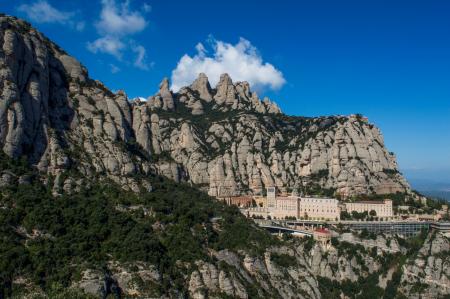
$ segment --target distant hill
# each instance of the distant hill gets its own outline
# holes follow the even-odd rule
[[[421,193],[428,196],[436,198],[443,199],[450,201],[450,182],[440,182],[432,180],[426,179],[411,178],[409,181],[413,189],[417,190]]]
[[[439,199],[444,199],[450,202],[450,191],[431,190],[427,191],[418,191],[425,195],[431,197]]]

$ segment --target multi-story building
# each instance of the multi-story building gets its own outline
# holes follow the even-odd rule
[[[267,198],[263,196],[253,196],[253,200],[254,200],[256,206],[259,207],[265,207],[267,204]]]
[[[276,187],[268,187],[267,190],[267,196],[266,194],[267,202],[267,207],[268,209],[272,209],[276,208]]]
[[[281,219],[285,219],[286,217],[295,218],[299,218],[300,197],[291,196],[289,197],[277,197],[276,200],[275,209],[274,207],[271,211],[271,216],[274,218]]]
[[[315,220],[336,220],[336,221],[340,219],[340,215],[339,200],[331,198],[301,197],[300,204],[299,214],[298,218],[310,219]]]
[[[393,217],[393,212],[392,201],[388,199],[381,201],[366,201],[352,202],[348,202],[344,203],[346,211],[351,214],[354,211],[361,213],[366,212],[370,213],[372,210],[376,212],[376,216],[382,218],[388,218]]]
[[[275,187],[267,187],[267,194],[265,202],[260,200],[259,203],[263,203],[263,205],[257,203],[257,208],[250,208],[245,212],[250,216],[261,216],[265,217],[269,216],[275,219],[295,218],[299,219],[326,220],[331,220],[335,221],[340,219],[340,210],[338,206],[338,200],[330,198],[300,197],[295,195],[285,196],[277,196],[276,189]]]

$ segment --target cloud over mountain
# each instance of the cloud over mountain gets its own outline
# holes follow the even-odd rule
[[[78,31],[82,31],[85,26],[85,22],[75,18],[77,12],[70,11],[66,11],[60,10],[54,7],[45,0],[40,0],[35,2],[27,4],[22,4],[17,7],[18,11],[25,14],[29,19],[37,23],[55,23],[68,26]]]
[[[137,33],[143,31],[148,24],[143,15],[138,11],[131,11],[129,5],[129,1],[127,1],[118,6],[114,0],[102,0],[102,9],[100,15],[100,20],[96,24],[97,30],[103,34],[108,35],[122,36]]]
[[[187,54],[183,55],[179,61],[176,68],[172,71],[172,89],[176,91],[183,86],[188,85],[195,80],[199,73],[205,73],[213,86],[217,83],[222,73],[228,73],[234,80],[241,81],[248,81],[251,85],[257,89],[269,88],[272,89],[278,89],[282,87],[286,81],[283,76],[282,72],[277,69],[270,63],[264,62],[257,50],[247,39],[240,38],[239,42],[235,45],[214,39],[210,39],[209,44],[213,53],[208,56],[209,52],[202,43],[196,45],[197,54],[192,57]]]
[[[144,70],[148,70],[150,65],[147,61],[146,49],[132,38],[130,36],[143,31],[147,27],[148,22],[140,11],[131,9],[129,0],[119,4],[114,0],[102,0],[102,8],[99,19],[95,24],[99,37],[95,40],[87,44],[87,49],[94,53],[104,53],[109,54],[122,61],[125,55],[134,55],[134,66]],[[141,10],[145,13],[149,12],[152,8],[145,3]]]

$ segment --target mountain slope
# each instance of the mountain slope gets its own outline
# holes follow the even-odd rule
[[[282,242],[254,225],[235,208],[226,206],[210,198],[205,194],[185,184],[181,185],[160,177],[150,178],[155,191],[138,194],[130,191],[124,191],[116,184],[107,180],[100,182],[95,179],[72,195],[65,193],[56,197],[51,194],[51,189],[44,185],[39,174],[19,161],[15,161],[1,155],[0,171],[11,174],[11,184],[0,188],[0,297],[10,294],[18,298],[46,293],[51,298],[72,298],[62,291],[69,287],[75,293],[73,298],[84,298],[82,294],[75,297],[77,292],[84,292],[98,297],[104,284],[108,282],[117,286],[123,295],[142,297],[180,298],[208,296],[212,298],[234,297],[241,298],[281,298],[288,294],[297,298],[320,298],[317,282],[300,261],[290,265],[295,276],[283,280],[266,267],[278,268],[270,262],[271,253],[283,246]]]
[[[385,149],[382,136],[377,128],[358,115],[347,117],[342,116],[311,118],[285,116],[268,98],[261,101],[246,82],[235,83],[225,74],[215,88],[210,87],[206,76],[202,75],[190,86],[183,88],[177,93],[170,92],[168,80],[163,80],[158,93],[146,102],[136,101],[130,102],[124,92],[111,93],[101,82],[90,79],[86,70],[80,63],[23,21],[4,16],[0,20],[1,66],[0,146],[7,155],[17,158],[24,155],[42,172],[58,176],[53,191],[58,194],[64,186],[68,190],[81,182],[60,181],[59,176],[65,169],[76,168],[85,176],[92,177],[103,173],[126,189],[150,188],[144,176],[156,172],[178,181],[189,181],[216,196],[263,192],[265,187],[275,185],[281,189],[296,188],[306,192],[325,189],[345,196],[362,193],[391,193],[409,191],[409,186],[398,171],[394,155]]]
[[[353,298],[376,298],[385,291],[385,298],[405,295],[446,296],[450,290],[436,287],[448,281],[448,273],[444,270],[449,261],[448,240],[442,236],[431,236],[420,251],[424,238],[401,243],[401,239],[380,237],[362,246],[335,239],[327,249],[310,239],[276,238],[256,226],[235,208],[223,205],[195,187],[200,187],[214,195],[260,192],[264,186],[275,184],[281,188],[296,187],[305,191],[336,191],[342,194],[407,191],[409,187],[397,170],[393,155],[386,151],[379,131],[360,116],[311,118],[284,116],[273,102],[266,100],[260,101],[246,83],[234,83],[225,74],[215,89],[210,87],[205,76],[201,75],[191,86],[172,94],[167,79],[162,82],[159,93],[145,102],[130,102],[123,92],[113,93],[97,81],[90,79],[84,67],[24,21],[0,14],[0,145],[3,152],[0,158],[0,297],[96,298],[104,291],[137,297],[178,298],[336,298],[344,295]],[[417,277],[417,267],[431,258],[426,277]],[[196,185],[182,184],[182,180]]]

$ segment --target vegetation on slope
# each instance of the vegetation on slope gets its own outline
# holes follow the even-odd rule
[[[15,279],[24,278],[32,284],[38,286],[48,294],[56,294],[65,298],[77,298],[78,294],[66,293],[65,288],[80,279],[82,271],[86,269],[103,269],[112,261],[123,263],[140,261],[153,265],[163,274],[161,283],[157,287],[156,294],[165,294],[175,289],[182,294],[187,294],[184,275],[178,266],[180,262],[192,263],[197,260],[214,262],[208,250],[244,250],[254,255],[261,255],[265,250],[280,241],[256,227],[241,215],[237,208],[225,206],[186,184],[178,184],[158,176],[151,178],[154,191],[140,194],[125,191],[110,181],[92,181],[89,187],[71,195],[53,196],[49,187],[54,184],[43,184],[37,173],[28,167],[24,160],[12,160],[1,154],[0,161],[0,172],[29,178],[29,183],[2,187],[0,194],[0,270],[1,288],[8,288],[8,284]],[[340,283],[319,277],[319,287],[324,298],[332,298],[340,290],[352,299],[362,297],[361,290],[370,290],[371,294],[363,293],[367,298],[379,298],[383,292],[377,285],[380,272],[360,279],[356,282],[344,281]],[[422,244],[424,236],[417,237],[400,244],[410,249],[407,255],[390,257],[382,263],[387,266],[382,272],[394,266],[400,271],[407,258],[413,257]],[[370,254],[356,245],[341,242],[333,245],[345,254],[360,258],[360,254]],[[401,273],[395,272],[394,278],[384,292],[385,299],[397,297],[398,277]],[[281,254],[273,254],[272,261],[285,268],[295,263],[291,257]],[[310,238],[305,240],[309,251],[314,243]],[[17,295],[20,290],[13,287],[13,293]]]
[[[357,281],[353,281],[346,279],[340,282],[336,280],[332,280],[326,277],[318,276],[319,287],[323,298],[327,299],[338,298],[343,294],[348,298],[356,299],[360,298],[371,299],[376,299],[380,298],[387,299],[401,299],[406,298],[398,289],[400,282],[401,275],[403,271],[403,265],[407,262],[413,261],[417,253],[423,245],[428,234],[426,231],[422,231],[418,236],[407,239],[403,239],[398,237],[396,239],[401,246],[408,249],[407,254],[399,253],[391,253],[385,252],[381,255],[378,255],[376,248],[366,249],[361,244],[354,244],[343,241],[339,242],[333,237],[332,244],[338,252],[339,256],[355,257],[357,264],[361,265],[361,272]],[[379,262],[383,267],[371,273],[370,274],[365,264],[364,258],[370,256]],[[394,269],[392,277],[387,283],[386,288],[382,289],[379,285],[379,277],[386,275],[390,269]],[[362,233],[359,237],[364,237]]]
[[[163,275],[160,293],[165,293],[171,288],[176,287],[182,293],[186,291],[181,283],[177,284],[182,275],[176,267],[177,262],[192,262],[199,259],[207,261],[211,259],[207,249],[243,249],[254,254],[262,253],[264,249],[278,242],[272,236],[256,227],[241,215],[237,208],[226,206],[212,199],[205,194],[185,184],[178,184],[160,177],[153,177],[153,193],[137,194],[126,192],[109,181],[93,182],[91,187],[73,195],[52,196],[50,189],[39,181],[37,175],[31,179],[31,184],[10,185],[1,189],[0,198],[0,254],[0,273],[3,283],[23,277],[47,291],[59,285],[65,287],[80,278],[81,270],[93,268],[103,269],[108,261],[129,262],[142,261],[156,266]],[[8,170],[16,174],[34,173],[23,162],[10,160],[3,155],[0,160],[0,171]],[[132,206],[142,207],[131,212],[118,208]]]

